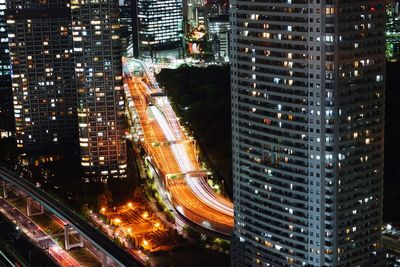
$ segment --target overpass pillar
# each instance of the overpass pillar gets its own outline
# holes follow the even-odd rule
[[[65,250],[69,250],[76,247],[82,247],[84,246],[82,236],[80,235],[75,231],[73,229],[70,225],[66,224],[64,227],[64,232],[65,246]],[[78,240],[72,243],[71,237],[75,237],[73,238]],[[73,235],[74,234],[76,235]]]
[[[4,180],[3,182],[3,197],[4,199],[8,198],[7,184]]]
[[[27,216],[30,217],[32,216],[44,214],[44,206],[39,203],[35,202],[32,198],[33,197],[27,197]],[[39,205],[39,211],[34,212],[33,209],[33,208],[35,205],[35,204]]]

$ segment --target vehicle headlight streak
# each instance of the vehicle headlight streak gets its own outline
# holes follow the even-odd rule
[[[182,173],[188,173],[194,171],[196,171],[193,166],[186,152],[183,144],[175,143],[178,141],[175,136],[163,113],[155,106],[149,106],[150,109],[168,141],[171,142],[171,149]],[[185,178],[192,191],[203,201],[208,205],[223,213],[229,215],[233,215],[233,210],[232,206],[225,204],[228,204],[226,200],[215,194],[204,181],[201,183],[202,179],[195,177],[190,176],[190,174],[186,174]]]
[[[171,142],[171,148],[180,168],[183,173],[187,173],[188,172],[193,171],[193,167],[187,155],[184,150],[184,148],[182,144],[177,144],[175,143],[177,140],[174,135],[164,116],[158,108],[154,106],[149,106],[150,109],[168,141],[169,142]]]
[[[200,200],[213,209],[229,216],[233,216],[233,206],[230,201],[218,195],[211,189],[206,180],[201,177],[197,177],[189,173],[198,171],[188,156],[185,145],[179,142],[185,140],[181,127],[167,97],[163,96],[155,97],[155,106],[149,106],[150,111],[153,113],[154,117],[166,138],[171,145],[170,145],[173,155],[177,162],[181,172],[185,175],[186,182],[192,191]],[[132,62],[139,64],[142,68],[150,83],[148,86],[144,81],[142,84],[146,89],[147,94],[156,93],[162,93],[162,91],[156,82],[152,74],[145,64],[138,60],[133,60]],[[183,214],[183,210],[180,205],[176,208]]]
[[[152,93],[151,89],[149,87],[145,82],[141,81],[140,80],[141,85],[145,87],[147,92],[150,94]]]
[[[157,100],[157,105],[162,111],[165,115],[167,120],[168,120],[170,126],[172,126],[175,137],[177,140],[181,140],[182,139],[181,130],[180,126],[175,116],[175,114],[169,102],[167,97],[159,97]]]

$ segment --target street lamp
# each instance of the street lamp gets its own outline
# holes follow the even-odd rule
[[[148,212],[146,211],[145,211],[142,216],[144,219],[147,219],[149,216]]]
[[[148,241],[144,239],[143,241],[143,245],[144,249],[148,249],[147,248],[149,244],[149,242]]]

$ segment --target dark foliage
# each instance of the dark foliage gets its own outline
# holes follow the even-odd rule
[[[182,124],[188,123],[206,156],[217,174],[223,177],[225,184],[225,189],[229,195],[232,191],[231,156],[231,134],[230,101],[230,91],[229,66],[210,66],[206,68],[192,67],[184,65],[177,69],[165,69],[160,72],[157,77],[158,81],[164,86],[168,95],[172,99],[175,110],[182,118]],[[188,107],[187,111],[184,107]]]

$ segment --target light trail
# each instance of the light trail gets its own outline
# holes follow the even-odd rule
[[[197,181],[201,179],[201,177],[192,177],[189,175],[185,175],[186,180],[188,184],[192,190],[197,195],[207,204],[228,215],[233,214],[233,208],[228,206],[224,203],[220,203],[220,199],[216,197],[216,194],[210,189],[208,185],[202,184]],[[195,170],[192,165],[190,160],[182,144],[178,144],[172,143],[171,148],[176,159],[177,160],[182,173],[187,173]],[[164,116],[158,108],[152,105],[150,108],[156,120],[159,124],[162,130],[168,141],[173,142],[177,141],[171,129]]]
[[[200,177],[187,177],[186,175],[186,180],[191,189],[195,192],[196,195],[201,196],[201,199],[205,201],[209,205],[213,207],[219,211],[228,215],[234,214],[233,213],[233,208],[220,202],[220,199],[217,199],[214,192],[210,192],[209,186],[205,186],[198,182],[203,179]]]
[[[66,267],[76,267],[83,266],[80,264],[67,253],[67,252],[57,245],[55,245],[53,246],[48,248],[49,253],[61,266]]]
[[[188,156],[184,149],[183,144],[176,144],[177,139],[175,137],[170,127],[165,118],[161,112],[157,107],[153,106],[150,107],[150,108],[156,120],[163,132],[169,142],[171,142],[171,148],[174,155],[176,159],[177,160],[182,173],[186,173],[189,172],[194,171],[194,169]]]
[[[140,80],[141,85],[145,87],[147,92],[149,93],[147,94],[152,94],[153,93],[149,87],[145,82],[141,80],[141,82]]]
[[[170,125],[171,126],[172,126],[175,137],[179,140],[184,138],[182,134],[182,129],[169,102],[167,96],[162,96],[164,97],[157,97],[156,104],[160,109],[163,113],[167,119]]]
[[[10,265],[15,267],[17,265],[14,265],[8,257],[0,250],[0,254]]]
[[[142,66],[147,77],[151,83],[152,87],[158,92],[162,92],[161,91],[158,85],[150,71],[147,66],[147,65],[138,60],[132,60],[135,62],[141,65]]]
[[[35,242],[39,242],[44,239],[49,240],[48,247],[49,245],[49,252],[54,260],[61,266],[66,267],[77,267],[81,266],[69,253],[62,249],[51,235],[46,233],[45,231],[30,218],[24,214],[17,208],[5,199],[1,197],[0,201],[2,204],[2,213],[6,215],[10,220],[15,221],[20,228],[31,240]],[[64,226],[64,222],[60,219],[53,215],[49,218],[53,219],[53,217],[57,218],[56,223]],[[53,255],[51,248],[58,252]],[[15,212],[12,216],[10,212],[11,210]],[[32,232],[32,226],[36,229]]]
[[[182,173],[184,178],[167,178],[166,186],[171,193],[170,199],[178,211],[187,218],[197,224],[221,233],[228,234],[232,231],[233,223],[233,205],[231,201],[221,196],[214,192],[207,182],[195,158],[194,146],[188,146],[190,140],[186,137],[171,105],[167,97],[163,95],[161,90],[146,65],[139,61],[133,60],[132,62],[138,63],[142,68],[146,77],[145,81],[139,78],[133,78],[138,82],[133,82],[128,79],[126,82],[129,86],[128,93],[136,103],[130,108],[142,110],[138,114],[142,125],[146,126],[144,130],[144,146],[149,154],[152,155],[159,170],[163,171],[163,175],[174,173]],[[154,144],[168,142],[168,146],[162,146],[153,147]],[[146,103],[140,102],[143,98],[147,99]],[[160,163],[157,159],[164,159]],[[129,64],[129,67],[134,65]]]

